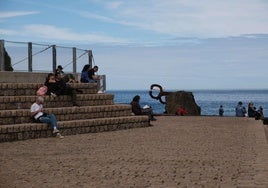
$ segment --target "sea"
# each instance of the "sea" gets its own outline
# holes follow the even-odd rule
[[[191,91],[197,104],[197,105],[201,107],[201,115],[208,116],[217,116],[220,105],[222,105],[224,109],[224,116],[235,116],[235,107],[240,100],[247,109],[249,102],[253,102],[255,107],[258,109],[261,105],[263,107],[264,117],[268,116],[268,89],[263,90],[259,89],[260,90],[191,90]],[[153,99],[149,94],[149,90],[125,90],[127,91],[119,90],[111,90],[106,93],[111,93],[115,95],[114,100],[115,103],[124,104],[129,104],[132,100],[135,95],[139,95],[141,99],[140,98],[140,103],[141,107],[147,105],[152,106],[154,113],[161,114],[165,112],[165,105],[159,102],[159,100]],[[172,90],[167,92],[173,92]],[[165,98],[162,98],[163,102]],[[153,93],[155,97],[156,95]]]

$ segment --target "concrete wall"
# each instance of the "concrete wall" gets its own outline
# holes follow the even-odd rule
[[[0,83],[44,83],[48,73],[52,73],[50,72],[16,72],[4,71],[0,71]],[[99,89],[104,92],[106,91],[106,75],[102,75],[103,78],[101,83],[99,80],[98,85],[98,89]],[[77,74],[72,74],[75,76],[76,80],[80,81],[80,73],[75,73]],[[66,74],[68,74],[67,72]]]
[[[50,72],[44,72],[40,73],[36,72],[14,72],[4,71],[0,71],[0,83],[44,83],[45,81],[45,79]],[[80,74],[76,73],[78,74],[75,74],[76,78],[78,78]]]

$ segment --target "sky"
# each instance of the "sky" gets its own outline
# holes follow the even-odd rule
[[[151,84],[160,84],[167,90],[220,89],[268,89],[268,62],[268,0],[262,0],[165,0],[75,0],[0,0],[0,39],[5,40],[5,45],[12,59],[13,68],[18,71],[23,69],[28,63],[16,64],[19,59],[27,56],[27,46],[23,45],[23,50],[18,50],[13,44],[7,41],[28,42],[40,44],[54,44],[58,46],[76,47],[80,49],[87,49],[92,50],[94,58],[94,65],[99,65],[99,74],[105,74],[107,79],[107,90],[130,90],[149,89]],[[51,65],[51,52],[45,52],[34,58],[34,68],[38,70],[47,70]],[[59,58],[56,63],[63,65],[65,71],[72,71],[72,66],[69,62],[71,58],[71,50],[63,48],[65,52],[59,53],[62,49],[57,50]],[[78,73],[87,61],[83,56],[76,65]]]

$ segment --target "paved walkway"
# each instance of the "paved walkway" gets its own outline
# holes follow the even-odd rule
[[[100,133],[68,136],[63,139],[49,138],[6,143],[0,143],[0,187],[76,187],[164,187],[259,187],[268,188],[268,145],[262,123],[253,119],[229,117],[183,117],[173,116],[169,117],[161,116],[154,122],[152,127]]]

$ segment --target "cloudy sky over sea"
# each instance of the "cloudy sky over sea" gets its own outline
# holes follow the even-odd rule
[[[157,83],[168,89],[268,89],[268,83],[268,20],[268,0],[204,0],[200,1],[192,0],[106,0],[44,0],[40,1],[32,0],[0,0],[0,39],[11,41],[45,43],[87,49],[92,49],[95,63],[100,67],[99,74],[107,75],[107,88],[114,89],[148,89],[152,83]],[[78,64],[78,71],[82,68],[83,64]],[[15,65],[15,69],[21,68]],[[65,62],[60,62],[63,66]]]

